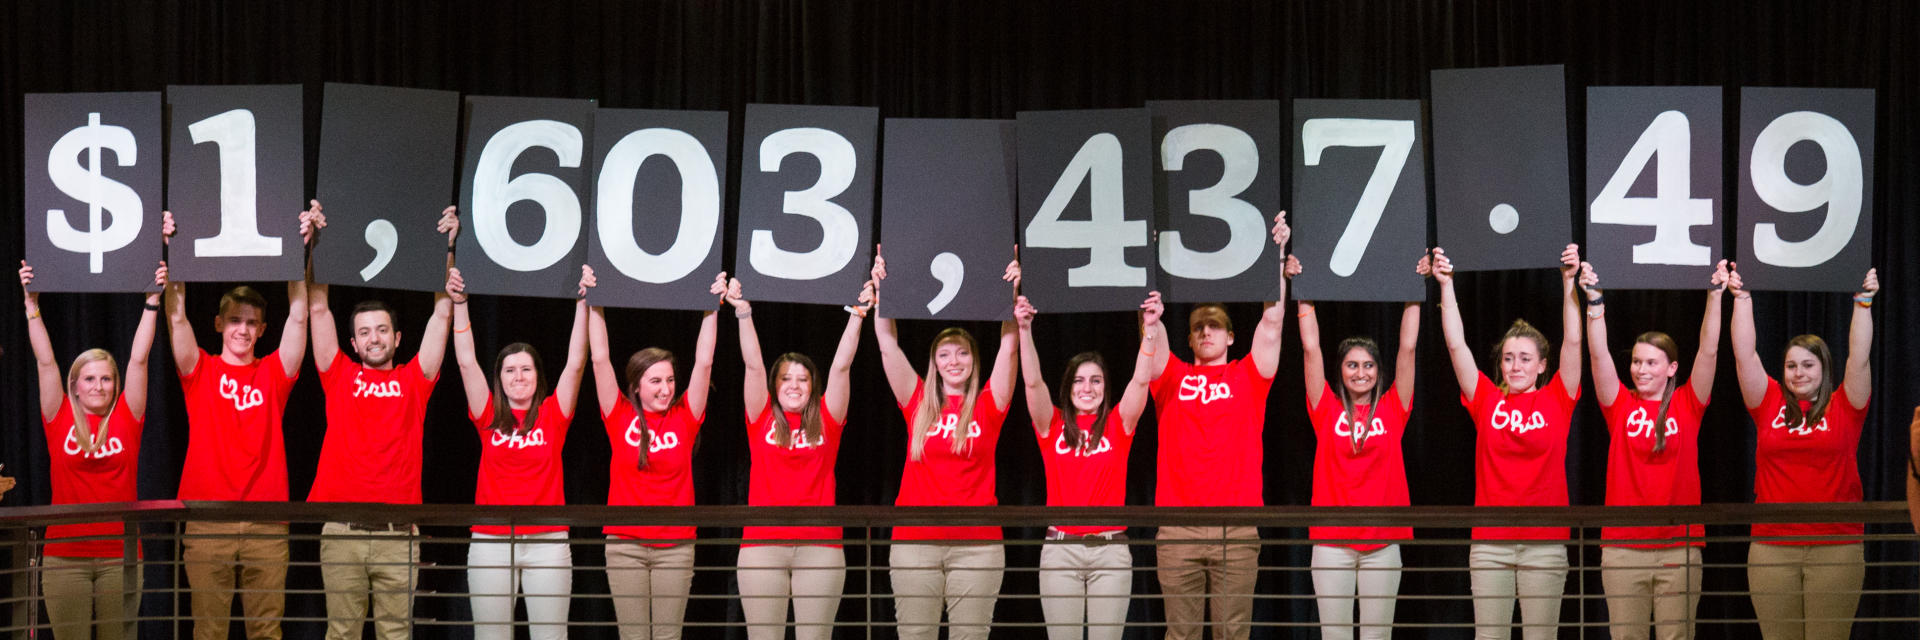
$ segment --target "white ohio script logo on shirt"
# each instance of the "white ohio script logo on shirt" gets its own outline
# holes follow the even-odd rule
[[[386,398],[396,398],[403,397],[403,391],[399,380],[390,380],[386,382],[368,384],[361,379],[364,373],[356,374],[355,383],[356,388],[353,394],[355,398],[371,397]]]
[[[813,448],[824,443],[824,432],[818,440],[810,441],[805,437],[805,428],[793,428],[789,433],[792,448],[797,449]],[[765,442],[770,445],[779,446],[777,435],[780,424],[776,422],[770,424],[764,435]]]
[[[243,411],[263,404],[265,399],[262,391],[250,385],[244,385],[230,378],[222,372],[219,384],[219,393],[221,397],[233,400],[236,411]]]
[[[77,426],[71,426],[63,444],[63,451],[69,455],[80,455],[85,458],[98,459],[104,459],[120,453],[125,450],[121,438],[109,436],[92,454],[86,454],[79,440]]]
[[[1071,454],[1076,457],[1089,457],[1111,451],[1113,448],[1108,438],[1103,435],[1098,442],[1094,444],[1091,450],[1074,447],[1067,441],[1064,428],[1054,442],[1054,452],[1061,455]],[[1088,435],[1083,432],[1083,439]]]
[[[1506,400],[1502,399],[1495,407],[1491,420],[1492,427],[1496,430],[1510,430],[1515,434],[1522,434],[1546,427],[1546,420],[1540,412],[1534,411],[1529,416],[1516,409],[1510,412],[1505,409]]]
[[[1829,430],[1826,417],[1822,418],[1820,422],[1810,427],[1806,423],[1804,417],[1795,425],[1788,429],[1785,414],[1785,407],[1783,406],[1774,419],[1771,426],[1775,429],[1786,428],[1789,434],[1800,436],[1812,435],[1816,431],[1825,432]]]
[[[959,418],[957,414],[943,414],[930,433],[930,437],[953,438]],[[967,437],[972,438],[981,436],[981,428],[976,421],[969,421]]]
[[[1628,427],[1627,437],[1653,437],[1654,422],[1648,415],[1647,407],[1638,407],[1625,419]],[[1670,416],[1666,421],[1665,435],[1670,437],[1675,436],[1679,433],[1676,419]]]
[[[1225,382],[1209,383],[1207,375],[1195,374],[1182,377],[1180,384],[1178,399],[1183,401],[1198,399],[1203,405],[1218,400],[1223,400],[1232,398],[1230,386]]]
[[[538,446],[545,446],[547,443],[544,437],[544,430],[537,427],[525,433],[502,434],[496,431],[492,434],[491,442],[493,446],[503,446],[514,449],[521,449]]]
[[[1347,414],[1343,411],[1339,416],[1333,430],[1336,436],[1349,437],[1353,436]],[[1383,436],[1385,432],[1383,421],[1377,417],[1373,417],[1367,427],[1366,437]]]
[[[676,448],[680,443],[676,433],[672,432],[665,432],[655,429],[648,433],[649,440],[647,448],[649,453],[655,453],[665,450]],[[630,421],[629,425],[624,434],[624,439],[629,446],[638,447],[640,443],[641,432],[638,416]]]

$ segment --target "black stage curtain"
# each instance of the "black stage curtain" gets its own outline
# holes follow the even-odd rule
[[[1919,106],[1920,9],[1905,3],[1814,3],[1795,0],[1573,3],[1484,0],[1418,2],[832,2],[596,1],[564,2],[127,0],[120,2],[9,2],[0,11],[0,211],[21,211],[22,95],[33,92],[157,90],[168,84],[305,83],[311,194],[322,81],[451,89],[471,94],[593,98],[610,107],[728,110],[732,115],[734,172],[745,103],[877,105],[885,116],[1010,118],[1019,110],[1136,106],[1144,100],[1218,98],[1426,98],[1431,68],[1566,64],[1574,194],[1583,193],[1584,87],[1602,85],[1715,85],[1725,87],[1725,194],[1735,194],[1738,86],[1870,87],[1878,90],[1874,258],[1887,290],[1876,306],[1875,391],[1860,457],[1868,500],[1900,499],[1908,409],[1919,402],[1920,347],[1904,329],[1915,324],[1920,228],[1905,215],[1920,196],[1920,171],[1902,151],[1920,143],[1908,114]],[[1433,309],[1424,315],[1417,403],[1405,445],[1416,505],[1472,503],[1472,427],[1459,404]],[[906,433],[889,399],[871,337],[863,337],[839,478],[841,504],[889,504],[896,493]],[[696,460],[699,502],[744,504],[747,466],[733,321],[722,318],[713,396]],[[34,415],[36,385],[20,313],[0,314],[4,342],[4,463],[23,483],[8,505],[48,503],[45,446]],[[1266,420],[1266,496],[1269,504],[1306,504],[1310,494],[1311,441],[1303,408],[1298,341],[1290,329]],[[1741,406],[1726,345],[1702,441],[1702,481],[1707,502],[1751,501],[1754,430]],[[1530,318],[1557,340],[1555,274],[1544,271],[1463,275],[1460,291],[1472,345],[1489,345],[1514,317]],[[478,446],[456,382],[442,381],[426,429],[425,496],[435,504],[471,501]],[[141,497],[172,498],[187,445],[184,408],[163,335],[154,355]],[[62,363],[86,346],[107,345],[124,355],[140,309],[135,296],[45,295],[43,305]],[[564,301],[478,299],[473,323],[483,358],[507,342],[530,340],[559,365],[569,320]],[[1763,359],[1775,364],[1786,338],[1802,332],[1822,335],[1845,356],[1848,301],[1841,294],[1756,294]],[[1623,359],[1628,337],[1656,327],[1675,335],[1690,355],[1702,304],[1697,293],[1611,293],[1614,342]],[[1042,318],[1037,340],[1050,369],[1085,348],[1125,363],[1136,335],[1129,314]],[[837,308],[762,304],[757,313],[766,349],[829,356],[845,315]],[[310,487],[325,427],[317,378],[309,364],[293,394],[285,429],[294,496]],[[568,502],[600,505],[606,494],[608,447],[586,392],[566,452]],[[1043,473],[1018,400],[999,445],[999,495],[1003,504],[1043,504]],[[1568,464],[1575,504],[1603,503],[1606,437],[1595,403],[1585,399],[1575,421]],[[698,319],[693,313],[611,311],[616,354],[656,344],[689,356]],[[1394,339],[1394,305],[1340,304],[1320,308],[1327,341],[1358,333]],[[411,353],[430,297],[335,287],[334,309],[377,295],[396,305]],[[1462,624],[1472,620],[1467,600],[1404,599],[1399,622]],[[1149,417],[1131,465],[1129,504],[1152,504],[1156,428]],[[1408,571],[1402,594],[1464,597],[1464,573]],[[1312,599],[1262,601],[1256,621],[1313,621]],[[605,593],[598,548],[580,546],[575,593]],[[1462,567],[1464,548],[1407,547],[1407,567]],[[1752,618],[1747,597],[1708,595],[1699,608],[1701,619]],[[1913,596],[1875,595],[1864,600],[1862,618],[1913,614]],[[1260,592],[1312,594],[1305,571],[1268,571]],[[419,616],[464,621],[464,598],[421,598]],[[1913,589],[1911,566],[1869,571],[1868,589]],[[690,607],[689,621],[739,620],[731,600],[709,599]],[[210,320],[221,286],[193,285],[188,296],[194,318]],[[1001,621],[1039,621],[1036,601],[1009,599],[998,606]],[[725,594],[734,589],[731,571],[708,571],[696,578],[696,593]],[[915,360],[939,326],[905,322],[903,342]],[[1912,624],[1860,623],[1859,638],[1913,637]],[[1739,567],[1710,566],[1709,590],[1744,589]],[[1913,543],[1869,544],[1869,559],[1913,561]],[[1703,638],[1757,637],[1753,624],[1705,624]],[[464,576],[429,570],[426,585],[443,593],[463,593]],[[290,598],[289,616],[324,617],[318,594]],[[574,620],[610,620],[605,600],[578,599]],[[853,573],[847,593],[886,590],[884,574]],[[1033,573],[1008,572],[1005,594],[1034,594]],[[1275,549],[1263,561],[1303,569],[1306,551]],[[1711,563],[1742,562],[1743,544],[1709,546]],[[16,264],[22,236],[0,232],[0,263]],[[1604,604],[1564,607],[1566,619],[1605,620]],[[1466,638],[1468,628],[1402,631],[1404,637]],[[187,610],[158,592],[146,598],[148,614]],[[731,548],[702,549],[701,565],[730,566]],[[1132,620],[1159,620],[1157,600],[1136,599]],[[1009,567],[1035,567],[1037,550],[1010,548]],[[289,622],[289,637],[319,637],[321,623]],[[429,551],[443,565],[465,561],[460,545]],[[1262,629],[1255,637],[1313,637],[1304,629]],[[295,568],[294,586],[319,587],[312,567]],[[1234,308],[1237,326],[1253,327],[1256,307]],[[1151,573],[1140,573],[1135,593],[1158,593]],[[862,620],[866,609],[850,601],[841,619]],[[202,344],[215,345],[209,322],[196,322]],[[464,636],[466,631],[422,628],[422,636]],[[294,547],[296,560],[317,558],[311,543]],[[284,288],[254,282],[280,305]],[[577,629],[581,637],[611,637],[609,628]],[[1597,577],[1568,589],[1598,594]],[[1031,628],[1001,630],[1010,637],[1039,637]],[[966,326],[990,340],[994,325]],[[892,618],[883,599],[872,615]],[[1462,537],[1464,529],[1420,532]],[[150,586],[172,579],[155,570]],[[1174,307],[1175,331],[1187,309]]]

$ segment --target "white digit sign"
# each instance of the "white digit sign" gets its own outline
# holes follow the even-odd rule
[[[605,257],[620,273],[644,283],[663,284],[679,280],[698,268],[711,251],[712,241],[719,229],[721,209],[719,181],[710,155],[697,139],[682,130],[651,128],[628,133],[607,152],[597,184],[596,213],[599,237]],[[673,163],[681,178],[680,209],[681,217],[674,243],[660,254],[649,253],[639,246],[633,234],[633,192],[638,172],[644,162],[657,154]]]
[[[1196,150],[1209,150],[1219,155],[1223,164],[1222,176],[1212,187],[1189,191],[1187,210],[1193,214],[1220,219],[1228,225],[1230,236],[1225,246],[1213,252],[1197,252],[1186,247],[1179,231],[1171,230],[1160,233],[1160,264],[1165,271],[1175,276],[1192,279],[1219,280],[1239,275],[1256,262],[1262,254],[1266,230],[1262,212],[1254,205],[1238,198],[1257,178],[1259,167],[1258,148],[1251,136],[1238,128],[1217,124],[1189,124],[1169,130],[1162,142],[1162,163],[1166,171],[1182,171],[1186,156]]]
[[[217,235],[194,240],[195,255],[203,257],[280,256],[283,250],[283,238],[262,236],[258,230],[257,204],[256,123],[251,110],[235,109],[192,123],[188,128],[194,144],[213,142],[219,150],[220,228]]]
[[[1042,248],[1089,249],[1089,260],[1086,264],[1068,269],[1068,287],[1125,287],[1146,285],[1147,269],[1126,264],[1124,250],[1128,247],[1147,245],[1146,220],[1124,220],[1123,161],[1122,147],[1117,137],[1110,133],[1100,133],[1088,138],[1062,172],[1026,229],[1026,241],[1029,246]],[[1086,221],[1064,221],[1059,218],[1083,182],[1088,183],[1090,219]]]
[[[1316,118],[1303,122],[1301,134],[1305,166],[1315,166],[1320,163],[1322,152],[1329,147],[1381,147],[1382,151],[1344,231],[1335,246],[1330,259],[1330,271],[1342,277],[1350,277],[1360,264],[1410,154],[1416,135],[1415,121],[1347,118]]]
[[[833,131],[817,128],[791,128],[772,133],[761,141],[759,170],[768,173],[778,172],[785,156],[803,152],[819,159],[820,174],[815,184],[806,190],[785,192],[782,212],[812,218],[823,229],[820,246],[805,252],[786,251],[778,246],[770,229],[755,229],[752,234],[749,262],[755,270],[766,275],[791,280],[813,280],[837,273],[849,263],[855,254],[859,236],[858,224],[850,211],[831,201],[851,186],[857,166],[855,150],[847,139]]]
[[[1633,262],[1637,264],[1712,265],[1711,248],[1692,242],[1690,227],[1713,224],[1712,199],[1691,197],[1690,124],[1686,114],[1670,109],[1658,115],[1642,133],[1590,206],[1590,222],[1655,227],[1654,240],[1633,246]],[[1628,190],[1657,153],[1659,157],[1654,198],[1627,197]]]
[[[1862,211],[1864,179],[1861,154],[1857,141],[1842,123],[1827,115],[1806,110],[1780,115],[1755,137],[1750,165],[1751,182],[1758,197],[1769,206],[1784,213],[1804,213],[1825,206],[1827,215],[1818,231],[1804,241],[1786,241],[1779,237],[1775,223],[1757,223],[1754,228],[1753,249],[1755,257],[1763,263],[1784,267],[1811,267],[1824,263],[1839,254],[1853,237]],[[1788,149],[1802,140],[1816,143],[1825,155],[1826,174],[1812,184],[1798,184],[1785,174],[1785,160]]]
[[[575,126],[552,120],[532,120],[504,127],[490,138],[480,154],[474,175],[472,200],[475,238],[491,259],[504,268],[525,272],[538,271],[556,263],[569,253],[578,239],[582,223],[580,203],[572,188],[559,178],[549,174],[529,173],[514,177],[511,173],[513,162],[526,150],[536,147],[552,150],[559,157],[558,167],[579,168],[584,148],[582,133]],[[510,236],[505,214],[511,204],[523,200],[536,202],[546,213],[546,224],[540,237],[533,245],[522,245]]]

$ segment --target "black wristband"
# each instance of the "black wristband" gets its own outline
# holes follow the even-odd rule
[[[144,310],[148,310],[157,311],[161,310],[161,305],[156,304],[152,303],[143,303]]]

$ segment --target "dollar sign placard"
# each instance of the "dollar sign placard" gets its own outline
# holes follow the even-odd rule
[[[150,290],[153,271],[160,259],[159,212],[162,153],[160,142],[160,98],[157,92],[125,93],[32,94],[25,99],[25,162],[26,170],[25,217],[26,259],[36,270],[34,291],[114,292]]]

